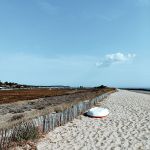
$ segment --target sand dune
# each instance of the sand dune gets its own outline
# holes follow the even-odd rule
[[[113,94],[101,103],[100,105],[109,109],[110,109],[110,113],[107,118],[99,119],[89,118],[84,116],[80,116],[76,119],[69,123],[63,126],[57,128],[53,131],[48,133],[44,138],[39,140],[37,144],[37,149],[40,150],[79,150],[77,149],[84,150],[114,150],[132,150],[130,149],[137,150],[150,150],[150,95],[136,93],[127,91],[120,90]]]

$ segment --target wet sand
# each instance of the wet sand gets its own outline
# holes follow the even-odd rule
[[[80,150],[114,150],[150,150],[150,95],[143,94],[122,90],[117,91],[119,92],[114,93],[101,103],[100,105],[109,109],[110,113],[108,117],[100,119],[96,118],[89,118],[84,116],[80,116],[76,119],[69,123],[63,126],[57,128],[53,131],[48,133],[44,138],[39,140],[36,144],[38,150]]]

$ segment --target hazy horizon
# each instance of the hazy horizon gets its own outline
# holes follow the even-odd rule
[[[125,0],[121,1],[117,0],[106,1],[102,0],[89,1],[89,0],[76,1],[64,0],[65,1],[57,0],[28,0],[24,1],[14,0],[12,1],[6,0],[4,1],[0,1],[0,42],[1,40],[0,49],[0,80],[2,81],[15,82],[23,84],[38,85],[53,85],[82,86],[92,86],[105,85],[113,87],[127,87],[150,88],[150,82],[149,78],[150,74],[149,66],[150,62],[150,16],[150,0]]]

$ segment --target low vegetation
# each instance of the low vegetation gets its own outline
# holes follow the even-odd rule
[[[67,94],[75,93],[80,92],[84,91],[83,90],[67,89],[52,89],[48,88],[42,89],[34,88],[36,89],[25,89],[9,90],[1,90],[0,93],[0,104],[16,102],[18,101],[31,100],[41,98],[43,98],[55,96],[59,96]]]
[[[74,114],[76,114],[76,117],[84,112],[97,102],[97,99],[94,99],[96,97],[109,92],[114,92],[116,88],[110,88],[101,86],[99,87],[91,88],[87,88],[81,87],[77,89],[32,89],[12,90],[0,91],[0,103],[4,105],[0,105],[0,117],[3,118],[0,124],[1,133],[3,138],[1,139],[0,146],[5,147],[5,143],[6,144],[10,143],[7,141],[12,141],[16,142],[25,141],[38,138],[41,134],[53,129],[58,126],[63,124],[69,121],[74,118]],[[7,134],[2,134],[6,132],[10,133],[8,129],[13,129],[12,136],[7,138]],[[10,113],[10,118],[5,122],[4,122],[6,115],[8,118],[8,113]],[[39,124],[35,126],[34,119],[38,120]],[[52,115],[50,120],[48,116],[52,113],[57,115]],[[88,101],[88,105],[87,105],[82,101]],[[66,113],[63,117],[59,115]],[[93,99],[94,103],[89,102]],[[31,101],[25,101],[29,99]],[[79,108],[79,104],[82,104]],[[41,120],[41,116],[43,119]]]
[[[69,95],[74,94],[91,92],[99,90],[101,90],[105,89],[105,91],[110,89],[104,86],[99,86],[101,87],[89,88],[91,89],[82,88],[74,89],[76,88],[72,89],[73,88],[69,89],[59,89],[43,88],[26,89],[7,90],[0,90],[0,104],[16,102],[19,101],[30,100],[42,98],[52,97],[56,96]],[[40,107],[39,108],[40,110]]]
[[[26,141],[31,140],[38,138],[39,134],[38,128],[34,126],[30,125],[29,124],[27,128],[26,128],[23,126],[22,126],[17,130],[16,131],[17,134],[13,134],[12,138],[14,142]]]
[[[15,114],[17,115],[13,115],[10,120],[11,121],[13,121],[18,120],[23,118],[25,116],[22,114]]]

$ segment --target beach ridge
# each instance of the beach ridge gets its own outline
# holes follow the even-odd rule
[[[36,144],[38,150],[44,150],[63,149],[67,150],[72,149],[108,149],[106,150],[113,149],[121,149],[119,150],[126,149],[131,149],[135,150],[139,149],[148,150],[150,149],[150,124],[149,126],[150,118],[150,95],[142,94],[137,93],[124,90],[118,90],[118,92],[112,94],[104,101],[100,103],[100,106],[108,108],[111,111],[108,117],[101,119],[89,118],[81,115],[81,116],[69,123],[63,126],[57,128],[53,131],[48,133],[44,138],[39,140]]]

